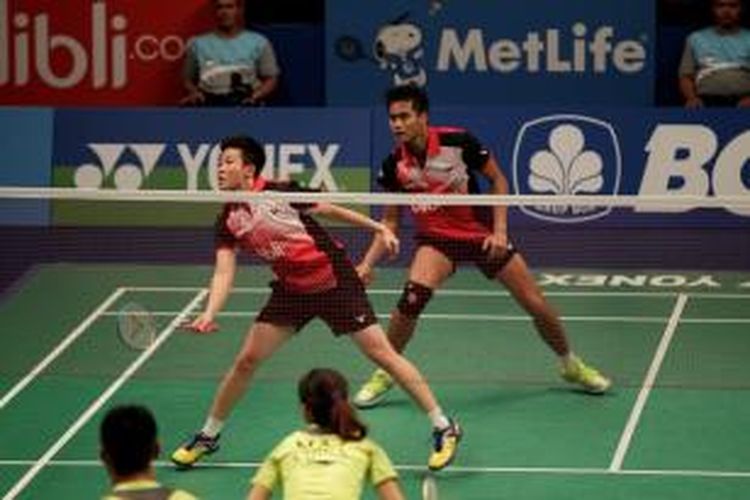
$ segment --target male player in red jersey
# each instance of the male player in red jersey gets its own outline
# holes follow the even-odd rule
[[[220,385],[203,428],[173,453],[171,460],[180,467],[190,467],[202,457],[217,450],[219,435],[229,414],[246,390],[255,371],[282,345],[313,318],[318,317],[328,324],[336,335],[348,334],[362,352],[398,381],[430,418],[433,426],[433,447],[427,464],[433,470],[442,469],[454,459],[461,434],[458,424],[443,413],[429,387],[419,371],[390,345],[367,298],[364,285],[340,244],[333,239],[310,215],[319,214],[367,228],[377,233],[385,251],[397,252],[399,242],[390,229],[362,214],[330,204],[295,204],[267,200],[257,203],[226,203],[216,222],[215,267],[210,286],[210,294],[204,310],[190,325],[195,331],[206,332],[216,329],[215,318],[229,295],[236,270],[236,252],[241,249],[259,256],[270,264],[275,275],[270,297],[247,333],[244,344]],[[225,190],[256,192],[284,187],[264,180],[259,174],[266,160],[263,148],[250,137],[231,137],[222,141],[218,178],[219,188]]]
[[[397,351],[402,352],[413,335],[420,314],[436,290],[453,274],[457,265],[466,262],[473,263],[488,279],[500,281],[508,289],[515,299],[532,317],[537,330],[546,343],[559,357],[562,377],[592,393],[604,393],[611,385],[610,380],[584,362],[572,352],[559,317],[543,295],[521,255],[508,238],[506,224],[506,206],[494,206],[484,221],[478,208],[469,206],[428,206],[411,208],[416,225],[417,248],[413,257],[404,291],[390,319],[387,336]],[[396,143],[395,149],[383,162],[379,181],[385,190],[411,193],[464,194],[477,192],[477,175],[481,174],[490,182],[493,194],[507,194],[507,182],[490,152],[465,130],[459,128],[433,127],[428,124],[428,97],[422,89],[414,86],[399,86],[389,90],[386,95],[390,128]],[[359,408],[366,408],[377,405],[393,385],[392,378],[383,370],[377,370],[356,395],[354,401]],[[372,281],[372,268],[386,251],[385,240],[377,235],[357,269],[366,284]],[[385,208],[382,222],[394,232],[398,231],[401,207],[393,205]]]

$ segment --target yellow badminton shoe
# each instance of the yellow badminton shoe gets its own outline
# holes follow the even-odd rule
[[[392,378],[388,373],[381,369],[377,369],[370,378],[360,389],[354,397],[353,402],[356,407],[362,409],[366,409],[374,407],[380,403],[385,397],[388,391],[394,386],[394,382]]]
[[[220,435],[212,438],[202,433],[198,433],[189,440],[184,443],[181,447],[174,451],[171,457],[172,462],[180,468],[190,468],[203,457],[216,452],[219,448],[218,440]]]
[[[560,373],[561,377],[568,382],[579,385],[587,392],[594,394],[603,394],[611,387],[611,380],[602,374],[596,369],[587,365],[579,358],[571,355],[570,359],[563,363]]]
[[[435,471],[440,470],[452,463],[458,451],[458,446],[462,437],[463,431],[455,420],[451,419],[449,426],[444,429],[435,429],[433,432],[433,448],[428,461],[428,469]]]

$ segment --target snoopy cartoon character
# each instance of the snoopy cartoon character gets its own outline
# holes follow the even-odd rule
[[[427,83],[427,76],[421,61],[424,53],[422,42],[423,38],[421,29],[414,24],[402,22],[403,18],[384,26],[379,29],[375,38],[373,49],[374,56],[381,69],[390,71],[395,85],[413,84],[422,87]]]

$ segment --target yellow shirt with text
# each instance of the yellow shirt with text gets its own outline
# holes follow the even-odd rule
[[[397,478],[397,474],[390,460],[384,450],[372,440],[366,438],[359,441],[346,441],[334,434],[320,433],[313,429],[294,432],[283,439],[267,457],[251,482],[272,490],[281,483],[285,500],[352,500],[361,498],[363,486],[366,481],[375,486],[386,480]]]

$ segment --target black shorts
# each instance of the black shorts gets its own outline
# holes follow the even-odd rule
[[[310,293],[293,292],[283,288],[279,282],[272,282],[272,293],[256,320],[277,325],[291,326],[297,332],[314,318],[320,318],[329,326],[335,335],[340,335],[356,332],[376,323],[377,319],[365,291],[365,287],[347,257],[339,256],[334,259],[334,270],[337,281],[337,287],[322,292]]]
[[[489,258],[486,251],[482,250],[482,242],[470,242],[466,241],[445,239],[425,236],[417,236],[417,246],[428,246],[433,248],[446,256],[453,264],[454,270],[459,263],[469,262],[474,264],[488,279],[496,279],[498,274],[512,258],[518,252],[512,242],[508,241],[507,250],[501,255],[494,258]]]

